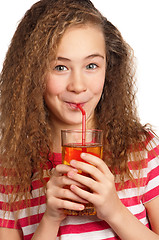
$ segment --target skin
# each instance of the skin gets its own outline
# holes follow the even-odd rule
[[[94,117],[94,110],[101,96],[105,79],[106,62],[105,45],[103,34],[99,29],[90,26],[81,28],[79,27],[73,28],[69,28],[64,35],[58,48],[56,61],[52,61],[50,65],[50,71],[46,75],[46,82],[45,101],[50,111],[53,124],[59,132],[63,128],[76,129],[81,127],[81,112],[77,109],[75,104],[80,103],[86,112],[87,114],[87,120],[88,128]]]
[[[47,198],[46,211],[32,239],[33,240],[50,239],[56,239],[59,227],[62,220],[66,218],[63,212],[63,208],[75,210],[82,210],[86,201],[93,203],[97,211],[97,217],[107,222],[122,240],[159,240],[159,207],[159,197],[145,204],[150,220],[152,231],[146,227],[135,218],[121,202],[118,196],[115,188],[114,177],[105,163],[101,159],[90,154],[82,153],[81,158],[86,162],[79,162],[74,159],[70,162],[70,166],[60,164],[52,171],[52,175],[47,185],[47,189],[46,194]],[[82,103],[87,113],[87,127],[95,127],[93,120],[95,107],[99,100],[102,92],[104,81],[106,65],[105,60],[105,51],[104,38],[102,32],[98,29],[90,25],[86,27],[71,28],[66,31],[59,46],[57,56],[60,60],[51,63],[50,70],[46,75],[46,85],[45,100],[50,110],[52,122],[56,128],[56,139],[59,146],[60,144],[60,132],[62,128],[76,128],[81,126],[81,114],[74,106],[75,103]],[[20,240],[22,238],[17,230],[0,229],[0,239]],[[101,61],[99,68],[88,70],[86,66],[97,61]],[[77,168],[89,174],[92,178],[78,174]],[[95,53],[100,53],[101,57],[89,58],[89,62],[87,57]],[[91,193],[83,189],[83,185],[91,189]],[[70,185],[70,189],[65,189],[65,185]],[[62,71],[59,72],[59,65],[62,65]],[[59,150],[56,144],[54,151]],[[75,203],[76,200],[80,203]],[[13,230],[15,235],[13,236]]]

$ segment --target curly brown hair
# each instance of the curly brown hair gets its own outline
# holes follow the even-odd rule
[[[94,6],[89,0],[41,0],[32,6],[26,13],[19,25],[14,35],[5,59],[0,79],[1,96],[0,105],[0,117],[1,139],[0,147],[1,163],[1,176],[5,180],[5,184],[10,184],[13,186],[12,193],[16,198],[11,200],[13,203],[18,196],[21,200],[24,195],[27,200],[31,187],[35,168],[39,178],[43,182],[43,168],[46,164],[51,147],[53,134],[50,126],[48,110],[43,98],[45,87],[44,76],[48,69],[52,57],[56,58],[56,53],[59,42],[66,30],[70,26],[91,24],[96,25],[101,28],[104,34],[105,38],[107,62],[106,77],[102,96],[95,110],[97,128],[104,130],[104,159],[111,169],[114,174],[117,169],[121,176],[121,181],[123,181],[125,174],[131,176],[127,165],[130,145],[137,146],[137,143],[142,141],[143,136],[149,135],[144,127],[140,124],[137,114],[135,104],[135,92],[134,88],[135,78],[133,51],[123,39],[118,29],[107,20]]]

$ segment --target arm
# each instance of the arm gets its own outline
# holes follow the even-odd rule
[[[57,237],[58,230],[60,225],[60,222],[57,222],[50,217],[50,218],[44,214],[44,215],[34,235],[32,238],[32,240],[37,240],[35,239],[41,240],[39,239],[55,240]]]
[[[152,203],[146,204],[147,209],[152,225],[152,229],[154,232],[149,229],[140,222],[122,203],[119,198],[116,191],[114,181],[114,177],[104,162],[100,159],[90,154],[86,154],[81,158],[92,165],[83,162],[73,161],[69,162],[73,167],[81,170],[90,174],[93,178],[89,178],[76,173],[77,172],[69,172],[68,175],[70,178],[86,186],[92,190],[92,192],[88,192],[74,185],[71,186],[71,190],[79,196],[84,199],[88,201],[93,203],[97,211],[97,215],[100,219],[105,220],[122,240],[155,240],[159,240],[158,230],[159,214],[155,210],[154,204],[157,205],[159,200],[157,199],[152,201]]]
[[[123,240],[143,240],[141,239],[148,240],[159,240],[159,211],[157,212],[151,212],[150,208],[149,211],[150,209],[149,213],[151,217],[151,221],[150,222],[152,227],[152,231],[145,226],[134,216],[130,212],[125,206],[121,206],[121,210],[117,213],[116,212],[116,217],[115,217],[111,220],[109,222],[110,225],[117,234]],[[158,203],[159,205],[159,197],[158,197],[150,203],[148,204],[153,206],[154,202],[156,204]]]
[[[9,239],[10,240],[22,240],[23,238],[22,231],[20,230],[15,229],[3,228],[1,226],[0,231],[0,239],[3,240]]]
[[[157,234],[159,235],[159,196],[150,201],[146,203],[145,204],[145,205],[147,212],[151,227],[152,231],[153,231]]]

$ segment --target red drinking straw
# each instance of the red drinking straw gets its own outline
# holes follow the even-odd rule
[[[82,113],[82,144],[84,147],[86,140],[85,142],[86,130],[86,113],[84,109],[82,108],[80,104],[77,104],[77,106],[80,110]]]

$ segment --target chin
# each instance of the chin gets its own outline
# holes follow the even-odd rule
[[[82,127],[82,122],[80,121],[81,122],[77,121],[69,121],[65,124],[68,125],[68,128],[81,129]]]
[[[62,120],[65,125],[70,125],[70,127],[74,126],[78,126],[81,127],[82,125],[82,114],[81,113],[77,115],[73,115],[72,117],[72,113],[70,116],[63,116],[63,118],[61,118],[61,122]]]

